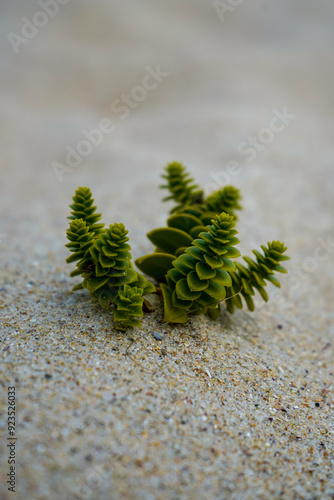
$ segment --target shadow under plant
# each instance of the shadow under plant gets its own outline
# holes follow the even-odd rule
[[[236,246],[239,242],[235,227],[237,219],[236,211],[241,209],[239,190],[232,186],[227,186],[205,197],[203,191],[192,179],[181,164],[175,162],[168,165],[163,176],[166,181],[162,188],[168,189],[169,194],[164,200],[173,200],[176,204],[167,220],[167,227],[152,230],[147,236],[156,247],[154,252],[138,259],[134,262],[141,272],[155,280],[155,284],[133,269],[128,234],[122,223],[115,223],[106,228],[96,210],[90,189],[80,186],[74,194],[67,237],[70,242],[66,245],[73,254],[67,259],[68,263],[76,262],[76,268],[70,276],[82,276],[82,281],[72,290],[87,289],[90,293],[93,302],[98,302],[101,307],[112,312],[116,329],[122,330],[141,325],[140,319],[144,310],[150,310],[151,305],[146,295],[156,293],[162,297],[164,308],[164,321],[172,323],[187,323],[191,314],[207,314],[215,320],[221,314],[221,302],[225,300],[227,312],[233,313],[235,307],[242,309],[244,301],[251,312],[255,309],[253,297],[257,290],[265,302],[269,300],[265,287],[268,280],[279,288],[280,284],[275,276],[275,272],[287,273],[286,269],[280,263],[290,258],[283,254],[287,248],[277,240],[261,246],[262,252],[253,250],[256,260],[243,256],[246,266],[233,260],[241,255]]]

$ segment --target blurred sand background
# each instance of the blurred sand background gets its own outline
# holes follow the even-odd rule
[[[1,261],[1,429],[0,498],[37,499],[255,499],[286,498],[321,499],[334,498],[333,393],[333,279],[334,239],[333,218],[334,5],[331,1],[246,0],[218,15],[213,3],[197,0],[144,1],[70,0],[28,39],[15,45],[13,34],[20,35],[26,20],[42,22],[40,1],[2,0],[0,9],[1,119],[0,257]],[[187,328],[161,324],[161,309],[145,317],[142,330],[121,335],[116,333],[108,316],[90,304],[86,293],[71,294],[65,235],[69,203],[77,186],[90,186],[105,223],[123,222],[129,230],[134,258],[152,249],[144,233],[165,223],[168,208],[157,188],[163,167],[173,159],[183,163],[208,190],[216,178],[242,189],[244,209],[238,223],[243,254],[274,238],[286,242],[292,259],[279,296],[271,289],[272,301],[251,314],[244,310],[215,322],[203,317],[192,319]],[[6,407],[7,386],[16,386],[18,405],[17,494],[7,492]],[[85,138],[83,130],[93,130],[107,117],[115,127],[75,168],[57,177],[53,162],[65,164],[66,147],[75,148]],[[168,75],[121,119],[121,114],[110,107],[142,84],[149,71],[158,67]],[[261,143],[254,158],[242,153],[242,144],[269,126],[274,114],[285,109],[293,118],[265,144]],[[226,172],[230,161],[237,162],[240,174],[227,178]],[[152,331],[163,332],[163,342],[154,340]],[[130,345],[132,360],[125,353]]]

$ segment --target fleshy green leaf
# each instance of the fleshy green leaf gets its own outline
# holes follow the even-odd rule
[[[210,284],[209,287],[204,291],[208,294],[215,299],[220,301],[224,300],[224,299],[226,295],[226,290],[224,286],[220,284],[210,280]]]
[[[189,287],[191,291],[201,291],[206,289],[209,285],[209,281],[207,280],[202,280],[200,279],[195,271],[191,271],[187,276],[187,282]]]
[[[167,222],[167,226],[179,229],[188,233],[195,227],[197,226],[201,226],[201,220],[194,216],[189,214],[174,214],[168,218]]]
[[[172,295],[169,289],[166,285],[162,283],[161,288],[163,294],[164,306],[164,317],[163,321],[173,323],[187,323],[188,319],[188,316],[183,309],[174,306],[172,300]]]
[[[178,298],[179,298],[183,300],[195,300],[200,297],[200,292],[197,292],[191,291],[188,285],[187,280],[186,278],[183,279],[178,281],[176,285],[176,290],[175,288]]]
[[[145,274],[155,279],[159,282],[165,282],[165,275],[167,274],[168,270],[172,268],[172,263],[176,256],[170,254],[162,253],[152,253],[139,258],[135,262],[136,266]]]
[[[192,238],[188,234],[183,231],[179,229],[167,227],[165,228],[159,228],[149,232],[147,235],[151,242],[158,247],[164,249],[165,253],[171,254],[175,254],[176,250],[180,247],[186,247],[190,246],[192,242]]]
[[[213,278],[216,276],[216,271],[209,266],[209,265],[198,262],[196,265],[196,272],[199,278],[205,280]]]
[[[228,287],[232,286],[232,282],[231,275],[223,269],[217,269],[216,272],[216,276],[211,280],[213,281],[220,284],[225,286]]]
[[[86,284],[86,288],[92,293],[93,293],[98,289],[108,282],[109,278],[108,276],[104,276],[102,277],[98,277],[92,278],[87,280]]]

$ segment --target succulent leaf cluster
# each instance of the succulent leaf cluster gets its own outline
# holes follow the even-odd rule
[[[85,273],[93,264],[90,253],[90,248],[93,243],[95,233],[90,231],[89,227],[84,219],[76,219],[71,222],[66,234],[69,241],[65,246],[72,252],[72,255],[66,259],[67,264],[78,261],[75,270],[71,272],[70,276],[73,277]]]
[[[133,287],[126,285],[119,293],[116,299],[115,304],[114,318],[118,325],[118,330],[126,330],[130,327],[140,327],[141,323],[138,318],[143,316],[143,306],[142,308],[143,300],[143,288]]]
[[[240,241],[234,236],[238,233],[234,228],[235,224],[234,218],[225,213],[223,213],[211,221],[212,225],[207,226],[185,251],[185,252],[172,262],[173,267],[167,272],[166,277],[167,284],[161,285],[165,301],[165,321],[187,322],[188,318],[187,312],[206,313],[208,309],[217,309],[221,301],[225,299],[226,293],[226,287],[230,287],[232,283],[230,272],[237,268],[231,259],[240,256],[240,252],[234,247]]]
[[[166,166],[163,177],[167,183],[160,187],[169,190],[169,195],[162,201],[173,200],[176,204],[170,211],[166,226],[150,231],[147,236],[155,247],[153,253],[138,258],[135,263],[142,273],[156,280],[157,287],[143,275],[134,270],[132,266],[128,232],[122,223],[114,223],[107,227],[100,222],[101,214],[97,214],[90,188],[80,187],[76,190],[71,206],[70,225],[67,231],[68,242],[66,246],[71,252],[66,262],[77,264],[70,276],[82,276],[82,281],[73,290],[85,288],[89,291],[93,302],[98,302],[102,308],[112,311],[116,328],[124,331],[129,328],[140,326],[144,307],[150,307],[149,302],[143,297],[147,294],[157,292],[163,297],[164,321],[172,323],[187,323],[191,314],[207,314],[214,319],[220,316],[221,302],[225,302],[227,311],[233,313],[236,307],[241,309],[245,303],[250,311],[255,310],[254,297],[256,290],[265,302],[269,299],[265,288],[268,281],[280,288],[280,283],[275,276],[276,272],[287,273],[281,262],[290,258],[285,255],[287,248],[277,240],[261,246],[262,252],[253,250],[256,259],[244,256],[244,264],[234,260],[241,256],[236,246],[239,242],[236,229],[237,211],[241,209],[239,190],[233,186],[226,186],[205,197],[204,192],[194,181],[182,164],[174,162]]]
[[[160,186],[164,189],[169,189],[170,194],[163,199],[163,201],[173,200],[179,204],[171,210],[171,213],[177,211],[179,207],[181,208],[185,205],[197,203],[201,203],[203,196],[203,192],[194,181],[186,170],[183,165],[177,162],[173,162],[168,164],[162,177],[166,180],[167,184]]]
[[[207,197],[204,202],[205,208],[207,212],[219,213],[224,212],[234,216],[237,220],[236,210],[240,210],[242,208],[239,202],[241,198],[240,191],[233,186],[226,186],[221,189],[216,191]]]
[[[69,242],[65,245],[73,254],[67,258],[66,263],[77,262],[76,269],[72,271],[71,276],[81,275],[83,282],[75,286],[73,290],[85,288],[90,292],[92,301],[97,302],[105,309],[114,311],[115,328],[123,330],[130,326],[140,326],[140,321],[135,317],[142,317],[144,300],[143,295],[155,292],[155,286],[143,276],[135,271],[132,266],[128,232],[122,223],[115,223],[104,229],[104,224],[98,223],[102,215],[95,213],[96,209],[90,190],[86,188],[78,188],[73,199],[71,221],[67,234]],[[131,299],[127,306],[122,309],[121,304],[127,301],[127,297]]]
[[[272,243],[268,242],[267,246],[261,245],[263,254],[253,249],[256,260],[246,256],[243,257],[247,266],[240,263],[236,263],[237,268],[235,272],[231,273],[232,285],[228,292],[230,299],[226,301],[226,307],[229,312],[233,313],[235,307],[241,309],[243,306],[241,296],[245,301],[247,306],[250,311],[254,311],[255,307],[253,298],[256,289],[266,303],[269,299],[265,288],[267,280],[277,287],[281,287],[280,283],[274,275],[275,272],[286,273],[288,271],[279,263],[290,258],[283,254],[287,249],[284,245],[278,241],[273,241]],[[239,295],[237,291],[241,291]]]
[[[95,233],[96,236],[102,232],[104,227],[104,223],[98,223],[103,215],[96,213],[97,208],[94,204],[91,191],[88,187],[79,187],[76,191],[73,198],[73,202],[70,206],[72,211],[68,219],[73,220],[81,219],[86,222],[87,227],[89,227],[90,231]]]
[[[204,193],[186,171],[184,166],[177,162],[173,162],[166,167],[162,177],[167,180],[167,184],[160,187],[170,190],[170,195],[164,198],[163,201],[173,200],[178,204],[170,210],[170,215],[167,220],[167,227],[154,229],[146,235],[155,246],[155,253],[180,256],[191,243],[191,241],[199,235],[217,214],[224,212],[237,218],[236,211],[241,209],[240,201],[241,197],[239,190],[232,186],[226,186],[216,191],[205,198]]]
[[[244,256],[246,266],[238,262],[229,264],[229,268],[215,268],[216,276],[213,270],[207,272],[213,282],[205,288],[201,289],[207,282],[199,273],[195,281],[196,266],[194,263],[195,253],[207,267],[209,262],[214,263],[214,257],[208,254],[208,241],[214,238],[213,232],[219,224],[229,225],[229,236],[235,245],[238,240],[234,237],[237,232],[234,227],[238,218],[236,212],[242,208],[240,204],[241,196],[240,191],[233,186],[225,186],[205,198],[202,190],[195,184],[196,190],[202,193],[195,204],[181,180],[185,176],[193,181],[185,172],[185,168],[181,164],[173,163],[167,166],[163,177],[169,180],[168,185],[171,195],[162,201],[174,199],[178,204],[170,212],[166,227],[154,229],[147,234],[148,238],[155,246],[154,253],[142,256],[134,262],[141,271],[157,280],[163,292],[165,321],[186,322],[191,312],[203,313],[207,312],[212,318],[219,315],[220,302],[225,299],[227,309],[231,314],[236,307],[243,308],[242,297],[251,312],[255,308],[252,296],[258,291],[262,298],[267,302],[266,281],[270,281],[276,286],[280,286],[274,272],[287,272],[278,262],[290,258],[282,254],[287,250],[281,242],[273,242],[261,247],[264,254],[254,250],[256,261]],[[223,255],[226,243],[224,238],[217,238],[215,248]],[[239,251],[234,248],[232,254],[234,258],[240,256]],[[223,281],[219,282],[221,271],[225,272]],[[199,288],[193,288],[196,282]]]

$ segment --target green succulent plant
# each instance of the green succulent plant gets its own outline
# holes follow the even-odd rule
[[[171,210],[171,214],[185,205],[202,202],[203,196],[203,192],[191,177],[182,164],[174,162],[167,165],[165,172],[162,176],[167,181],[167,185],[162,185],[161,188],[170,190],[170,195],[166,196],[163,200],[164,201],[174,200],[179,204]]]
[[[176,205],[171,211],[167,221],[167,226],[149,231],[148,237],[155,247],[155,251],[134,261],[141,272],[157,280],[158,288],[144,276],[134,270],[131,261],[131,249],[127,231],[122,223],[115,223],[106,228],[100,221],[102,215],[97,213],[90,188],[80,187],[76,190],[71,206],[70,225],[67,231],[68,242],[66,246],[73,254],[66,259],[67,263],[76,263],[76,268],[71,272],[71,276],[81,276],[83,281],[72,290],[85,288],[89,291],[93,302],[98,302],[101,307],[112,312],[116,328],[120,330],[140,326],[144,307],[151,308],[144,295],[156,292],[162,295],[164,308],[164,322],[186,323],[192,314],[207,314],[212,318],[217,318],[220,314],[221,301],[225,301],[228,312],[233,313],[236,307],[241,309],[244,301],[251,312],[255,308],[253,297],[256,291],[267,301],[266,282],[270,282],[280,288],[275,272],[287,273],[286,269],[280,263],[290,258],[284,254],[287,249],[281,242],[274,241],[266,246],[261,246],[263,253],[253,250],[256,260],[243,256],[246,265],[232,261],[241,255],[236,246],[239,242],[235,228],[241,197],[239,189],[228,185],[206,197],[181,164],[175,162],[168,165],[163,176],[167,183],[161,187],[169,189],[170,195],[163,200],[174,200]]]
[[[119,291],[118,295],[115,302],[114,320],[116,323],[116,328],[120,330],[126,330],[130,327],[140,327],[141,323],[138,318],[143,316],[143,288],[131,287],[129,285],[125,285],[123,289]]]
[[[163,201],[173,199],[180,203],[171,210],[171,214],[167,220],[167,227],[158,228],[151,231],[147,234],[148,239],[155,245],[154,253],[146,255],[136,260],[137,267],[146,274],[160,281],[165,281],[164,276],[171,265],[173,257],[178,257],[205,228],[216,215],[224,212],[237,218],[236,211],[242,208],[239,202],[241,198],[239,190],[232,186],[227,186],[204,198],[203,191],[195,184],[187,185],[194,181],[180,163],[171,163],[165,168],[166,172],[162,177],[168,180],[168,184],[161,187],[170,189],[171,195],[163,199]],[[181,182],[185,178],[187,182]],[[201,195],[193,195],[194,192]]]
[[[195,204],[191,201],[180,181],[177,185],[178,198],[171,196],[167,199],[173,199],[179,203],[172,211],[167,220],[167,227],[159,228],[150,231],[147,236],[155,246],[154,253],[142,256],[135,261],[136,265],[143,273],[156,279],[160,285],[164,295],[165,317],[168,322],[172,317],[179,322],[185,322],[188,316],[188,312],[195,309],[201,312],[206,311],[213,317],[219,315],[219,306],[203,306],[195,301],[189,307],[189,311],[185,312],[177,301],[177,294],[176,289],[171,290],[172,285],[170,274],[175,275],[174,265],[183,259],[188,250],[201,236],[213,219],[217,219],[217,214],[224,212],[226,216],[230,216],[235,222],[238,218],[236,212],[242,208],[240,204],[241,195],[238,189],[233,186],[226,186],[211,194],[206,198],[202,195]],[[242,297],[250,310],[254,310],[254,303],[251,297],[256,289],[265,300],[269,300],[265,288],[265,279],[280,287],[279,281],[273,276],[275,271],[285,272],[284,268],[277,264],[278,261],[289,259],[281,254],[287,249],[279,242],[274,242],[263,248],[264,256],[253,250],[257,258],[256,263],[247,257],[243,257],[249,267],[236,262],[234,269],[227,270],[229,277],[229,284],[224,285],[226,292],[226,307],[229,312],[233,312],[235,306],[242,308]],[[177,170],[174,163],[167,167],[171,172]],[[185,170],[182,166],[182,174],[185,175]],[[192,293],[197,292],[191,289]],[[196,184],[195,189],[199,189]]]
[[[103,308],[109,309],[111,304],[115,302],[118,294],[119,288],[137,280],[137,273],[131,268],[130,261],[131,261],[130,246],[127,242],[129,239],[124,225],[115,223],[108,228],[94,241],[89,250],[93,262],[94,268],[91,269],[91,273],[85,276],[83,287],[88,289],[91,294],[93,301],[98,301]]]
[[[237,270],[231,273],[232,285],[227,292],[227,297],[230,299],[226,301],[227,310],[232,314],[235,306],[240,309],[244,306],[241,299],[241,296],[245,301],[249,310],[254,312],[255,306],[252,298],[255,294],[256,289],[266,303],[268,300],[268,295],[264,287],[266,286],[266,279],[280,289],[280,283],[274,275],[274,272],[287,273],[286,269],[280,265],[280,261],[289,260],[289,256],[283,255],[287,249],[284,244],[274,240],[271,244],[269,241],[267,246],[261,245],[263,254],[255,250],[252,251],[256,257],[256,261],[249,257],[245,256],[243,258],[247,264],[247,267],[240,263],[236,263]]]
[[[101,218],[101,214],[96,213],[97,208],[94,204],[91,191],[88,187],[80,187],[76,190],[72,199],[73,201],[70,207],[72,210],[70,216],[66,217],[71,221],[70,226],[67,232],[67,238],[71,241],[66,245],[72,252],[83,251],[85,255],[79,258],[79,254],[75,253],[65,261],[69,263],[79,260],[77,267],[70,275],[73,277],[79,275],[87,278],[91,274],[89,271],[93,265],[89,250],[94,239],[104,231],[104,224],[99,222]],[[75,286],[73,290],[84,288],[82,283]]]
[[[164,198],[163,201],[175,200],[178,204],[169,211],[172,215],[174,212],[194,215],[199,218],[204,225],[208,224],[212,217],[218,213],[224,212],[233,215],[237,218],[235,211],[242,208],[239,202],[241,198],[240,191],[233,186],[227,186],[214,192],[210,195],[204,198],[204,191],[198,186],[182,164],[175,162],[168,164],[162,177],[167,180],[167,184],[159,187],[170,190],[170,195]],[[186,224],[182,229],[187,230]]]
[[[67,264],[78,261],[75,270],[71,272],[70,276],[73,277],[79,275],[84,275],[94,264],[90,254],[90,248],[94,241],[95,233],[90,231],[89,227],[84,219],[76,219],[71,222],[66,234],[69,241],[65,246],[72,252],[72,255],[66,259]],[[83,288],[82,283],[73,288],[73,290]]]
[[[90,253],[92,257],[95,267],[93,276],[88,276],[84,281],[83,286],[91,292],[93,299],[99,301],[101,306],[108,309],[110,305],[116,300],[118,293],[125,285],[140,286],[145,294],[154,292],[155,288],[153,284],[140,275],[132,268],[131,259],[130,246],[127,242],[129,241],[128,232],[122,223],[115,223],[105,230],[93,243],[90,248]]]
[[[133,297],[127,308],[117,313],[118,319],[121,315],[123,320],[115,320],[116,328],[123,329],[125,324],[129,326],[138,326],[141,321],[133,319],[137,316],[141,317],[144,303],[143,295],[155,292],[155,286],[143,276],[135,271],[132,266],[128,232],[122,223],[116,223],[106,228],[96,222],[102,217],[94,212],[97,207],[92,207],[91,191],[87,188],[79,188],[75,194],[71,208],[75,206],[77,210],[72,213],[70,226],[67,232],[67,237],[70,241],[65,245],[73,254],[67,258],[66,263],[77,262],[76,269],[72,271],[71,276],[81,275],[83,279],[82,283],[75,286],[73,290],[85,288],[89,291],[93,302],[97,302],[105,309],[121,310],[120,296],[124,302],[126,296]],[[89,213],[78,209],[78,192],[85,194]],[[135,298],[140,294],[141,314],[137,314],[139,301]],[[85,215],[86,219],[73,217],[81,214]],[[129,288],[135,288],[135,293],[129,292]]]
[[[236,267],[231,259],[240,256],[240,251],[233,247],[240,241],[235,236],[238,232],[234,229],[235,223],[234,218],[223,212],[212,220],[210,225],[206,226],[206,231],[200,233],[198,238],[194,239],[192,243],[185,252],[172,262],[172,267],[166,274],[166,284],[161,284],[164,300],[164,322],[187,323],[190,312],[206,313],[208,309],[217,309],[221,301],[225,299],[226,293],[226,287],[232,286],[230,272],[235,271]]]
[[[94,201],[92,197],[92,193],[88,187],[79,187],[76,191],[73,199],[73,203],[69,206],[72,210],[71,215],[67,218],[71,220],[80,219],[84,220],[92,233],[93,231],[96,236],[102,232],[104,227],[104,223],[97,223],[101,218],[101,214],[96,213],[97,207],[93,205]]]
[[[210,212],[219,213],[224,212],[234,216],[237,220],[236,210],[240,210],[242,208],[239,202],[241,198],[240,191],[233,186],[225,186],[225,187],[213,193],[207,197],[204,201],[205,211]]]

